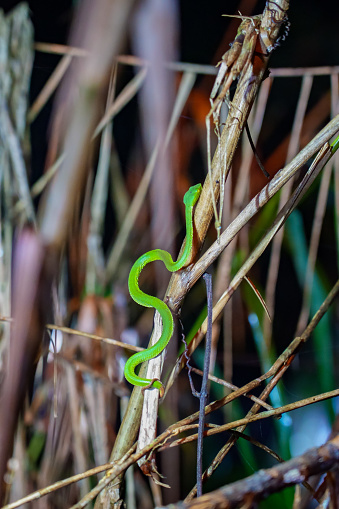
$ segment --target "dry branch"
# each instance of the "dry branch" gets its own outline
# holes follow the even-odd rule
[[[186,509],[190,508],[203,509],[234,509],[238,507],[251,507],[271,494],[303,482],[314,475],[327,472],[333,468],[338,468],[339,462],[339,435],[320,447],[311,449],[302,455],[283,463],[269,469],[259,471],[247,478],[236,482],[196,499],[189,503],[181,502],[177,504],[172,504],[166,507],[173,509]],[[163,507],[157,509],[165,509],[165,505]]]
[[[235,122],[233,118],[228,118],[212,163],[213,185],[216,201],[219,197],[220,184],[219,179],[219,151],[227,154],[227,167],[230,167],[237,144],[254,99],[256,95],[264,74],[268,60],[268,54],[263,52],[254,57],[254,64],[248,66],[246,71],[240,78],[236,93],[233,101],[234,109],[242,112],[241,118]],[[137,428],[136,423],[139,419],[142,396],[140,388],[134,388],[129,407],[117,438],[111,460],[119,458],[133,442]],[[201,247],[210,224],[213,212],[209,181],[206,179],[201,196],[196,208],[194,221],[197,234],[197,240],[196,251]],[[178,311],[181,302],[189,288],[187,284],[188,269],[172,276],[166,295],[169,304],[174,311]],[[277,22],[271,15],[270,20],[272,26]],[[202,273],[213,260],[209,260]]]

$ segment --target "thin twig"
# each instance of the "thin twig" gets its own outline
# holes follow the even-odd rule
[[[308,256],[305,274],[303,293],[303,300],[296,331],[296,335],[305,328],[310,313],[312,290],[315,273],[316,260],[319,247],[321,232],[325,215],[332,172],[332,168],[329,164],[325,169],[323,173],[319,189],[318,196],[315,208],[312,230],[310,239]]]
[[[203,444],[203,440],[205,424],[205,407],[207,404],[209,392],[208,389],[208,376],[210,365],[212,334],[212,313],[213,309],[212,294],[212,276],[206,272],[203,276],[206,285],[207,297],[208,323],[206,338],[206,343],[204,361],[204,366],[201,390],[199,396],[200,403],[199,412],[199,422],[197,448],[197,490],[198,496],[202,496],[202,466]]]
[[[239,387],[231,383],[210,374],[209,373],[208,378],[209,380],[228,388],[229,389],[233,391],[235,391],[239,390]],[[272,409],[273,407],[255,396],[251,394],[244,394],[244,396],[253,401],[257,403],[268,410]],[[200,370],[196,368],[191,367],[191,371],[192,371],[197,374],[203,376],[203,371]]]
[[[84,332],[74,329],[68,327],[58,326],[54,324],[46,324],[46,328],[52,330],[58,330],[64,333],[76,335],[86,337],[94,340],[99,341],[106,343],[110,345],[118,346],[126,349],[138,352],[145,350],[143,348],[125,343],[120,341],[105,337],[102,337],[97,335]]]
[[[318,67],[274,68],[270,69],[270,76],[289,77],[301,77],[306,75],[319,76],[335,74],[339,74],[339,66],[316,66]],[[82,48],[66,45],[37,42],[34,46],[35,50],[46,53],[51,53],[63,55],[71,55],[75,57],[87,57],[91,54]],[[172,70],[179,72],[183,72],[187,71],[207,75],[216,75],[218,70],[215,66],[211,65],[194,64],[189,62],[178,62],[164,62],[164,66]],[[148,62],[141,58],[133,55],[122,55],[116,56],[116,61],[131,66],[139,66],[148,65]]]
[[[66,54],[60,61],[47,81],[38,96],[35,100],[28,113],[28,122],[32,123],[38,115],[50,98],[54,92],[57,88],[64,76],[72,61],[72,56]]]
[[[275,305],[275,296],[276,286],[279,269],[281,249],[284,232],[284,225],[273,240],[265,292],[266,301],[271,317],[269,321],[265,316],[263,329],[267,347],[270,347]],[[286,159],[286,164],[290,162],[296,155],[299,149],[300,143],[300,137],[310,93],[313,81],[313,77],[309,76],[305,76],[303,80],[293,125],[288,147]],[[291,195],[294,179],[293,177],[284,187],[281,192],[280,196],[279,211]]]
[[[266,171],[260,159],[258,154],[249,129],[248,123],[246,120],[245,127],[246,133],[248,137],[249,142],[256,160],[259,167],[263,173],[266,178],[270,178],[270,174]]]

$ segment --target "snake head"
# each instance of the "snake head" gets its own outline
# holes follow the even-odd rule
[[[185,194],[183,199],[183,203],[184,203],[186,207],[193,207],[197,201],[201,193],[202,187],[202,186],[199,182],[199,184],[190,187],[188,191]]]

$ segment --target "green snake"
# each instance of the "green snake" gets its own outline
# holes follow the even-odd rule
[[[201,184],[190,187],[184,196],[186,227],[186,241],[184,249],[181,255],[175,263],[170,254],[166,251],[158,249],[152,250],[143,255],[134,263],[129,274],[128,285],[130,295],[136,303],[145,307],[154,308],[159,312],[162,320],[162,333],[158,341],[152,346],[143,351],[133,355],[126,361],[124,372],[126,378],[131,384],[146,388],[151,386],[159,389],[161,395],[163,391],[163,386],[159,379],[151,380],[139,377],[135,372],[135,368],[140,364],[154,358],[160,354],[167,345],[173,333],[174,325],[173,318],[170,310],[164,302],[156,297],[148,295],[139,289],[139,277],[142,270],[148,263],[159,260],[162,261],[170,272],[176,272],[185,266],[189,260],[192,248],[193,240],[193,208],[199,197],[202,188]]]

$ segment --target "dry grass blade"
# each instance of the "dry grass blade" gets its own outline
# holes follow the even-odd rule
[[[332,173],[332,165],[329,165],[324,171],[322,177],[317,201],[315,209],[310,242],[305,278],[303,293],[303,301],[296,332],[297,335],[305,328],[308,318],[310,310],[310,306],[312,287],[316,261],[319,245],[321,232],[327,203],[331,177]]]
[[[238,391],[240,387],[238,387],[233,384],[222,379],[216,377],[210,374],[209,373],[208,378],[209,380],[224,386],[225,387],[232,390],[233,391]],[[244,396],[259,404],[264,408],[268,410],[272,409],[272,406],[263,401],[256,397],[250,394],[244,394]],[[202,376],[203,374],[204,373],[200,370],[193,367],[191,369],[193,372]]]
[[[271,69],[271,76],[284,77],[303,77],[307,75],[312,76],[320,76],[334,74],[339,74],[339,66],[319,66],[317,67],[302,67],[300,68],[296,67],[294,68],[286,67],[278,69]]]
[[[58,170],[64,159],[63,153],[55,162],[34,184],[31,189],[31,198],[35,198],[40,195],[52,179]],[[23,211],[25,205],[20,199],[15,205],[13,211],[13,215],[15,216]]]
[[[125,343],[120,341],[109,338],[96,335],[69,328],[68,327],[58,326],[54,324],[47,324],[45,328],[52,330],[58,330],[67,334],[72,334],[85,337],[106,343],[110,345],[117,346],[128,349],[132,351],[143,351],[143,348]]]
[[[104,116],[100,121],[94,132],[93,138],[99,135],[106,125],[113,120],[114,116],[116,116],[131,100],[138,92],[143,84],[147,74],[147,68],[143,67],[129,83],[125,87],[116,98],[112,104],[108,107],[106,112]]]
[[[82,438],[82,434],[80,430],[81,401],[78,392],[75,373],[72,367],[68,365],[65,370],[66,378],[66,391],[69,396],[68,399],[69,410],[71,419],[72,439],[71,441],[76,471],[82,472],[86,470],[87,458],[88,453],[86,445]],[[89,490],[89,484],[88,479],[82,479],[80,483],[80,493],[83,498]]]
[[[127,241],[136,219],[144,202],[155,167],[156,161],[159,154],[160,146],[159,141],[154,148],[137,191],[128,210],[121,228],[115,241],[112,251],[108,254],[107,273],[107,279],[110,280],[114,277],[115,272],[119,266],[120,260],[126,245]],[[190,92],[194,84],[196,76],[191,73],[184,73],[179,88],[175,101],[172,114],[166,134],[165,141],[165,149],[170,141],[177,123]]]
[[[236,217],[236,216],[243,207],[246,194],[248,190],[249,174],[253,157],[253,152],[249,144],[246,144],[243,154],[242,161],[237,179],[236,187],[234,193],[234,197],[232,211],[232,218]],[[254,145],[256,145],[259,136],[265,113],[269,94],[272,85],[272,81],[269,77],[261,85],[259,92],[252,114],[253,122],[250,116],[249,123],[250,129]]]
[[[242,162],[238,174],[232,202],[231,183],[226,184],[225,189],[228,190],[228,195],[225,199],[223,226],[230,223],[237,215],[244,205],[249,189],[249,175],[253,154],[249,143],[244,143]],[[255,145],[258,139],[263,121],[272,80],[270,78],[263,81],[249,119],[249,124]],[[216,281],[215,299],[218,299],[222,294],[225,288],[229,283],[231,279],[231,272],[232,262],[234,259],[237,243],[235,239],[228,246],[220,256],[218,264],[218,271]],[[232,374],[232,310],[231,305],[225,308],[224,317],[224,377],[231,380]],[[217,334],[216,327],[221,327],[214,322],[214,333]],[[228,214],[225,213],[228,206]]]
[[[282,227],[274,239],[272,245],[272,251],[269,266],[265,292],[266,301],[271,314],[271,320],[264,319],[264,335],[267,346],[271,344],[272,326],[272,320],[274,316],[275,298],[275,291],[279,269],[281,248],[284,232],[284,227]],[[313,81],[313,76],[304,75],[302,85],[290,138],[286,159],[286,164],[290,162],[297,153],[299,149],[301,132],[304,119]],[[281,192],[279,206],[280,210],[291,194],[294,179],[292,178],[286,185]]]
[[[44,87],[32,105],[28,114],[28,120],[31,124],[33,122],[50,98],[60,83],[64,76],[72,61],[72,56],[66,54],[61,60],[46,83]]]
[[[41,52],[62,55],[69,55],[75,57],[85,57],[89,56],[89,52],[83,48],[73,47],[66,45],[49,43],[37,42],[34,45],[34,49]]]
[[[187,285],[192,286],[208,267],[220,254],[229,243],[240,230],[269,200],[277,191],[283,187],[286,183],[307,160],[313,155],[338,131],[339,125],[339,116],[337,116],[303,149],[300,152],[286,167],[278,172],[272,179],[242,211],[220,236],[220,242],[212,245],[203,256],[195,265],[188,274],[173,274],[171,281],[168,296],[171,307],[175,312],[179,307],[181,300],[188,290]],[[199,238],[205,234],[207,225],[211,218],[212,214],[212,203],[209,197],[209,186],[204,186],[202,193],[195,212],[195,222],[197,229],[197,233]],[[222,149],[226,149],[226,143],[228,138],[226,133],[227,129],[224,129],[221,138]],[[232,136],[232,126],[229,130],[229,136]],[[226,153],[232,155],[232,148]],[[215,157],[218,161],[218,149]]]
[[[249,278],[245,276],[244,278],[248,283],[254,292],[256,296],[261,304],[266,314],[267,318],[271,321],[271,319],[268,308],[263,297],[261,295],[257,288],[256,288],[254,284]]]
[[[104,387],[98,379],[96,380],[86,380],[84,387],[84,404],[86,409],[89,431],[89,435],[91,440],[96,465],[104,464],[107,460],[108,448],[108,436],[106,424],[105,411],[106,410],[105,393]]]
[[[91,213],[88,240],[88,250],[86,274],[86,283],[87,293],[95,294],[95,290],[98,280],[103,285],[105,284],[104,277],[104,266],[103,239],[105,214],[107,203],[109,184],[108,180],[111,157],[112,143],[112,121],[104,126],[100,144],[99,158],[95,180],[93,188],[91,203]],[[116,87],[117,65],[115,65],[111,75],[106,106],[106,114],[114,99]]]

